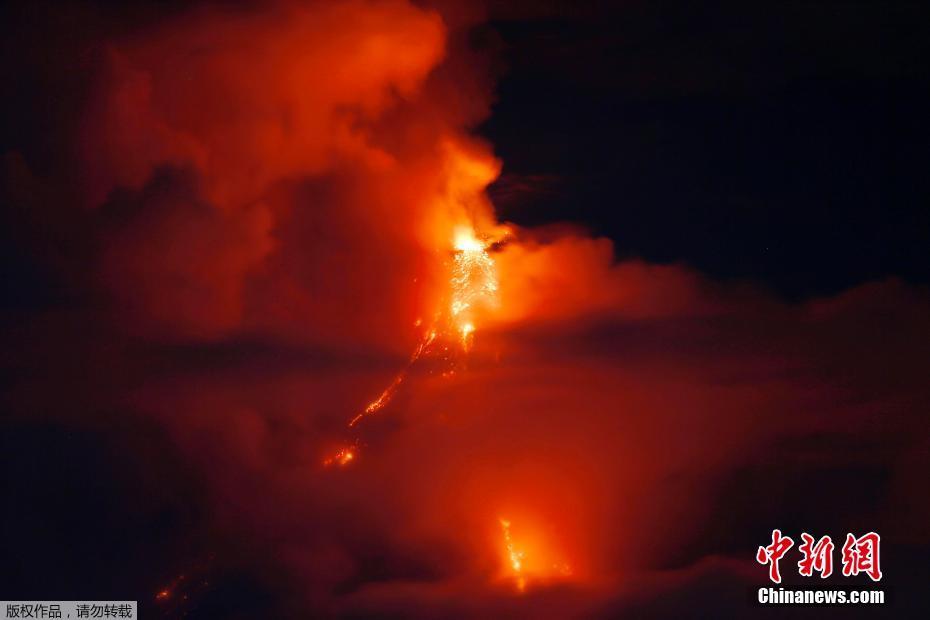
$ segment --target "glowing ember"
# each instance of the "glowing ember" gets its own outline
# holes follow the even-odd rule
[[[511,569],[515,577],[517,589],[521,592],[525,590],[526,584],[526,578],[523,572],[523,563],[524,553],[516,549],[510,531],[511,524],[509,520],[503,519],[499,519],[500,524],[504,535],[504,540],[510,563]]]
[[[348,425],[350,428],[355,426],[361,419],[378,411],[384,407],[391,399],[394,393],[403,381],[406,375],[406,370],[397,375],[389,386],[380,394],[378,398],[368,404],[364,410],[351,419]]]
[[[341,449],[333,455],[324,460],[324,465],[328,467],[332,465],[346,466],[355,459],[357,447],[348,447]]]
[[[180,574],[168,585],[157,592],[154,600],[162,602],[172,598],[175,592],[183,585],[186,578],[184,574]]]
[[[153,595],[154,602],[158,604],[161,609],[160,617],[182,618],[187,617],[191,609],[191,605],[196,605],[195,601],[203,596],[210,587],[210,576],[213,569],[214,556],[211,552],[205,557],[195,561],[183,572],[157,590]]]
[[[472,323],[465,323],[461,328],[461,338],[462,348],[466,351],[470,349],[471,343],[471,337],[475,329]]]

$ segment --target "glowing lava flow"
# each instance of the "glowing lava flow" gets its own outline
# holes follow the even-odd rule
[[[488,252],[489,242],[480,240],[471,227],[458,227],[455,232],[453,242],[453,256],[447,301],[436,314],[433,324],[419,343],[405,366],[375,400],[371,401],[363,410],[349,420],[348,428],[353,429],[366,418],[382,410],[392,399],[405,380],[413,366],[424,356],[435,354],[447,364],[448,369],[441,373],[445,378],[454,374],[455,356],[450,354],[450,343],[457,341],[463,353],[467,353],[472,346],[475,329],[473,311],[477,303],[495,300],[498,288],[493,259]],[[325,466],[337,465],[346,466],[357,457],[360,443],[357,436],[350,446],[344,447],[322,461]]]
[[[477,239],[471,230],[462,228],[456,232],[454,247],[455,251],[451,282],[452,296],[450,307],[451,316],[459,331],[464,334],[473,331],[474,327],[467,319],[468,311],[479,298],[494,298],[498,287],[496,276],[494,272],[494,262],[488,253],[486,244]]]
[[[353,446],[354,447],[346,447],[341,449],[337,452],[324,460],[324,466],[330,466],[336,464],[343,466],[347,465],[354,460],[357,447]]]
[[[510,530],[511,525],[510,521],[501,518],[499,521],[503,532],[505,545],[508,553],[511,569],[516,579],[516,587],[521,592],[525,591],[526,583],[526,579],[523,573],[523,563],[524,553],[516,549],[513,541]]]

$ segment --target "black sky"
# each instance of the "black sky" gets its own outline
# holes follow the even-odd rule
[[[892,275],[926,283],[930,275],[926,252],[930,235],[928,164],[930,147],[927,10],[918,3],[794,2],[736,3],[625,2],[621,3],[548,3],[531,18],[519,11],[500,9],[491,26],[503,51],[503,74],[493,115],[482,128],[505,163],[504,173],[493,194],[504,218],[535,224],[571,217],[616,241],[618,254],[662,262],[683,262],[718,277],[755,279],[791,299],[834,293],[856,283]]]

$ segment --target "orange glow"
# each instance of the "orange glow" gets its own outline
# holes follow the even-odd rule
[[[466,323],[461,326],[461,338],[462,346],[463,350],[468,351],[471,345],[471,337],[475,329],[473,323]]]
[[[475,237],[474,231],[469,227],[461,226],[456,228],[453,245],[455,250],[461,252],[482,252],[486,247]]]
[[[679,565],[689,571],[720,566],[701,561],[695,540],[733,466],[743,471],[792,438],[833,431],[832,418],[853,402],[849,424],[871,431],[874,411],[902,412],[927,394],[915,358],[901,346],[927,330],[926,292],[901,282],[877,283],[840,297],[787,305],[750,285],[706,280],[688,267],[622,259],[631,251],[566,224],[524,229],[499,223],[487,190],[502,168],[489,144],[468,135],[490,112],[494,88],[483,72],[494,67],[465,24],[452,14],[481,3],[404,0],[277,1],[264,3],[190,3],[200,7],[89,47],[105,66],[87,85],[86,119],[66,117],[87,170],[32,168],[30,149],[11,158],[12,192],[22,196],[28,258],[57,271],[76,301],[26,321],[14,341],[36,343],[24,358],[24,383],[10,396],[11,407],[59,395],[34,388],[50,377],[75,382],[90,411],[135,414],[160,442],[138,457],[147,472],[151,453],[170,458],[161,486],[190,470],[193,482],[156,494],[151,501],[169,510],[197,490],[196,517],[179,520],[205,535],[189,552],[215,544],[228,553],[216,581],[242,562],[255,560],[256,577],[291,606],[346,616],[579,617],[545,607],[590,587],[612,612],[615,580],[631,591],[639,567]],[[516,174],[493,193],[513,201],[503,212],[531,222],[533,200],[555,201],[579,179]],[[153,582],[143,595],[169,612],[203,587],[187,566],[188,579]],[[921,453],[901,458],[901,488],[918,488]],[[874,399],[859,398],[874,372],[894,380]],[[71,181],[85,181],[87,209],[70,213]],[[60,345],[81,354],[82,367],[53,354]],[[107,438],[136,442],[122,422]],[[44,187],[45,177],[68,180],[67,187]],[[176,539],[171,554],[186,552],[187,537]],[[900,332],[883,328],[884,316],[902,324]],[[654,572],[680,580],[678,569]]]
[[[467,320],[467,311],[479,302],[492,300],[496,294],[498,286],[493,260],[487,252],[487,245],[476,238],[472,230],[460,228],[456,233],[454,244],[455,251],[450,284],[452,295],[450,310],[452,318],[456,321],[460,332],[465,324],[470,324]]]
[[[407,371],[403,371],[395,377],[393,381],[388,386],[376,399],[368,404],[364,410],[352,418],[348,425],[351,428],[360,422],[364,417],[375,413],[382,409],[391,399],[394,393],[404,380]]]
[[[348,423],[349,428],[356,426],[361,420],[368,416],[376,413],[389,403],[396,391],[404,381],[410,368],[416,363],[432,344],[436,340],[437,334],[436,329],[431,329],[424,337],[417,346],[404,369],[396,375],[392,382],[382,392],[375,400],[370,402],[363,411],[355,415]]]
[[[517,550],[514,544],[510,531],[511,525],[510,521],[502,518],[499,520],[503,533],[505,545],[507,552],[511,569],[515,578],[516,589],[521,592],[525,590],[526,584],[526,578],[523,572],[523,561],[524,555],[523,551]]]
[[[327,467],[333,465],[346,466],[355,459],[357,447],[347,447],[341,449],[337,452],[324,460],[323,464]]]
[[[573,527],[570,522],[564,520],[560,517],[556,520],[549,518],[541,519],[541,513],[530,513],[517,508],[512,512],[508,510],[507,516],[498,517],[497,521],[500,529],[492,542],[497,551],[500,570],[498,577],[521,594],[530,589],[546,587],[554,583],[577,579],[573,567],[564,554],[567,548],[574,548],[577,554],[577,540],[573,541],[575,532],[565,532],[568,536],[562,536],[561,527]],[[552,529],[557,525],[559,530]]]
[[[405,366],[377,398],[349,420],[348,428],[353,429],[367,417],[379,412],[387,405],[404,382],[412,367],[425,355],[435,355],[448,367],[441,372],[441,376],[447,378],[455,374],[455,356],[450,353],[450,343],[457,341],[463,353],[467,353],[471,348],[476,329],[473,316],[475,308],[495,304],[498,285],[494,262],[487,250],[489,242],[480,240],[472,227],[462,225],[456,227],[452,243],[453,257],[446,296],[450,299],[446,310],[440,309],[435,314],[434,323],[421,339]],[[337,463],[343,467],[354,459],[355,453],[340,452],[324,460],[325,467]],[[422,319],[417,319],[414,326],[419,327],[422,323]],[[433,347],[439,339],[441,346]]]

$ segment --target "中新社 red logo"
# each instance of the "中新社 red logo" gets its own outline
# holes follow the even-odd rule
[[[880,564],[880,536],[873,531],[857,538],[853,533],[848,533],[841,550],[842,574],[846,576],[853,576],[864,573],[876,582],[882,579]],[[830,536],[823,536],[818,539],[806,532],[801,534],[801,543],[797,548],[803,557],[797,563],[800,575],[810,577],[817,571],[823,579],[833,574],[833,554],[835,546]],[[763,565],[768,565],[770,581],[781,584],[780,562],[796,543],[791,537],[783,535],[779,528],[772,531],[771,544],[757,548],[756,561]]]

